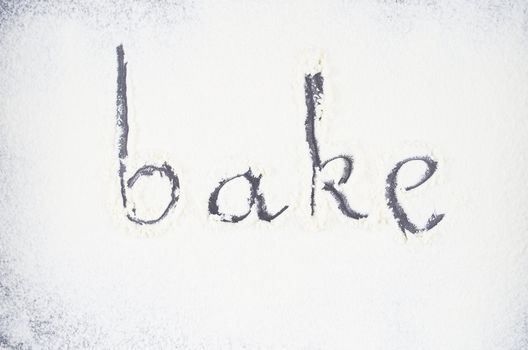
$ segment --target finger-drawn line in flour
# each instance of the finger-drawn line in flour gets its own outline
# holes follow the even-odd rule
[[[127,211],[127,215],[128,219],[140,225],[156,223],[163,219],[176,204],[179,198],[179,190],[180,186],[178,177],[170,166],[166,162],[161,166],[145,165],[138,169],[131,178],[125,181],[125,174],[127,171],[126,163],[128,155],[128,151],[127,147],[129,130],[128,119],[127,88],[127,64],[124,60],[124,50],[122,44],[116,48],[118,65],[117,72],[116,117],[119,166],[119,175],[123,208]],[[152,176],[157,173],[162,177],[167,177],[171,185],[171,190],[170,199],[164,210],[157,218],[151,219],[143,219],[137,216],[136,210],[135,206],[128,201],[127,196],[128,191],[132,190],[137,180],[144,176]]]
[[[316,120],[322,120],[321,107],[324,92],[323,87],[324,79],[320,71],[319,73],[305,75],[305,99],[307,110],[307,114],[305,122],[306,140],[308,144],[312,163],[312,178],[310,199],[311,215],[315,215],[315,209],[316,205],[315,194],[317,183],[317,177],[325,166],[333,161],[341,159],[345,163],[342,176],[338,182],[338,186],[344,184],[348,181],[353,169],[353,160],[352,156],[346,155],[340,155],[321,162],[315,128]],[[344,193],[340,191],[333,180],[323,182],[323,190],[330,192],[336,201],[341,212],[346,216],[357,220],[368,217],[368,215],[357,212],[350,207],[348,200]]]
[[[426,164],[427,168],[420,180],[415,184],[404,188],[405,191],[409,191],[420,186],[428,180],[437,171],[437,162],[428,156],[416,156],[398,162],[389,174],[386,181],[386,197],[387,203],[393,214],[401,230],[405,234],[407,231],[413,234],[430,230],[435,226],[443,219],[445,214],[438,214],[433,213],[429,218],[425,226],[421,228],[418,227],[410,221],[407,214],[399,202],[396,194],[397,184],[397,177],[400,170],[404,165],[412,161],[420,161]]]
[[[269,222],[276,218],[286,210],[289,206],[285,206],[273,215],[268,212],[264,196],[260,189],[260,182],[262,175],[255,176],[250,169],[248,171],[220,181],[218,185],[211,194],[208,202],[209,214],[214,215],[219,217],[221,221],[235,223],[245,219],[251,212],[252,208],[256,205],[257,215],[259,219]],[[250,194],[247,200],[248,206],[248,211],[244,214],[238,216],[220,212],[218,205],[218,198],[223,186],[238,178],[243,178],[250,184]]]

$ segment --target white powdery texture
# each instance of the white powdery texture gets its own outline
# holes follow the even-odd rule
[[[85,1],[0,1],[0,334],[0,349],[205,349],[528,350],[528,159],[528,56],[527,7],[525,1]],[[139,225],[127,219],[121,196],[116,122],[117,46],[122,44],[125,52],[129,125],[126,179],[144,165],[170,164],[180,181],[180,198],[164,219],[154,225]],[[339,187],[353,209],[369,216],[358,220],[344,216],[331,195],[316,183],[314,216],[310,214],[312,162],[306,136],[305,75],[322,71],[325,93],[317,110],[316,130],[321,160],[348,154],[355,160],[350,179]],[[255,211],[238,223],[221,222],[208,214],[208,199],[219,181],[248,171],[262,175],[260,186],[270,213],[289,207],[271,223],[259,219]],[[422,227],[433,212],[446,216],[429,231],[404,236],[386,202],[386,177],[399,161],[416,156],[429,156],[438,163],[437,171],[423,185],[406,192],[423,174],[424,167],[405,167],[399,177],[398,197],[410,220]],[[134,199],[141,216],[165,199],[167,183],[152,179]],[[246,212],[247,182],[233,183],[218,200],[224,212]],[[321,175],[338,180],[342,165],[336,162]]]

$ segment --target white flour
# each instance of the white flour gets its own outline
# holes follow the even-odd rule
[[[411,349],[518,350],[528,348],[527,202],[528,56],[525,3],[482,1],[328,2],[304,1],[274,2],[198,1],[194,3],[100,1],[87,6],[74,1],[54,5],[23,2],[7,4],[0,21],[0,207],[0,346],[28,349]],[[181,194],[177,204],[159,224],[139,226],[127,220],[121,205],[116,138],[116,46],[123,43],[128,72],[129,143],[128,176],[145,164],[170,164],[179,177]],[[310,217],[311,160],[305,137],[304,76],[320,64],[325,78],[324,114],[316,126],[322,159],[348,153],[354,157],[354,171],[343,188],[353,208],[370,216],[357,221],[343,216],[328,192],[316,191],[317,212]],[[259,174],[269,211],[290,207],[270,223],[258,220],[255,212],[237,224],[219,222],[208,215],[208,198],[220,180],[249,170]],[[385,178],[398,161],[427,154],[438,162],[438,169],[428,182],[400,197],[412,221],[422,226],[433,212],[446,214],[443,220],[428,233],[403,236],[385,200]],[[245,212],[244,183],[235,185],[221,203],[226,210]],[[401,174],[402,187],[414,184],[425,169],[411,166]],[[138,201],[148,209],[159,201],[149,197],[154,183],[149,183]]]

